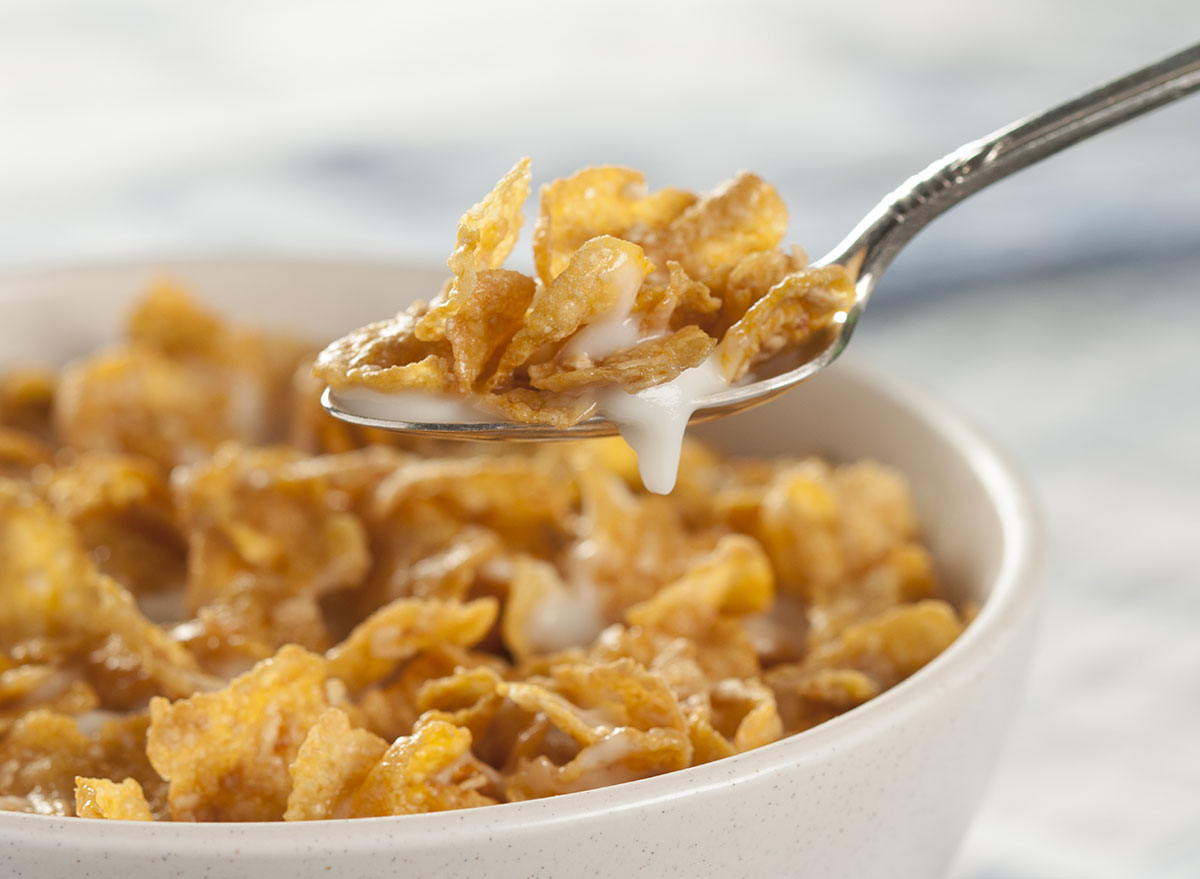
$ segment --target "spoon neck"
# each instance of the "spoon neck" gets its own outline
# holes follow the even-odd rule
[[[879,277],[913,236],[940,215],[974,193],[1076,143],[1200,89],[1200,44],[1196,44],[1036,115],[1018,121],[983,138],[966,144],[911,177],[880,202],[837,247],[819,261],[823,264],[838,263],[858,270],[858,310],[863,309]]]

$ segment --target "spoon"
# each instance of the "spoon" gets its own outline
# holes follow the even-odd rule
[[[724,416],[766,402],[831,365],[846,347],[880,277],[906,243],[927,224],[970,195],[1072,145],[1200,89],[1200,43],[1063,103],[964,145],[907,180],[883,200],[833,249],[814,265],[842,264],[856,276],[856,301],[844,317],[797,366],[699,398],[689,420],[697,422]],[[609,435],[619,432],[617,426],[602,417],[592,417],[564,430],[547,425],[481,421],[477,423],[411,422],[373,417],[351,411],[354,405],[334,396],[327,387],[321,402],[334,417],[362,426],[449,439],[488,440],[554,440]]]

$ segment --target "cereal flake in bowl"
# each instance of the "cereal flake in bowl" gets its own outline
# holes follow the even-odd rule
[[[78,387],[115,374],[148,401],[178,378],[205,402],[204,431],[191,431],[183,402],[157,422],[173,430],[134,429],[127,418],[78,424],[69,444],[43,430],[33,372],[14,385],[9,432],[29,442],[6,445],[6,538],[28,581],[50,558],[69,567],[83,608],[8,614],[9,680],[15,682],[5,742],[32,748],[49,739],[66,744],[55,781],[27,778],[8,755],[4,792],[44,810],[235,823],[114,823],[35,815],[0,815],[0,836],[15,867],[83,862],[90,875],[130,875],[162,856],[181,874],[369,874],[396,859],[413,875],[603,875],[634,871],[721,874],[807,863],[814,875],[883,875],[905,862],[920,876],[949,858],[980,789],[1015,692],[1031,619],[1031,526],[1021,490],[988,446],[934,405],[872,376],[842,370],[773,405],[712,427],[706,439],[739,461],[690,448],[674,500],[645,496],[627,457],[615,444],[432,459],[422,450],[374,447],[297,401],[283,418],[300,450],[260,447],[277,436],[252,416],[284,411],[279,364],[299,354],[283,340],[232,329],[216,351],[198,352],[178,315],[160,322],[143,306],[139,342],[70,368],[58,429],[97,396]],[[428,274],[391,267],[212,262],[173,268],[222,313],[253,324],[316,339],[355,325],[406,291],[427,288]],[[1,298],[4,365],[59,363],[111,342],[142,273],[118,268],[13,277]],[[243,823],[266,818],[327,818],[429,812],[301,825]],[[208,363],[183,379],[157,368],[173,359]],[[918,542],[906,490],[892,468],[909,478],[927,547]],[[813,452],[848,462],[869,457],[887,464],[820,464]],[[238,394],[208,375],[235,372]],[[980,610],[960,636],[960,610]],[[149,750],[129,747],[149,727]]]

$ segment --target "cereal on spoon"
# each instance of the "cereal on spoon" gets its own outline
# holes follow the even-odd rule
[[[459,222],[456,246],[448,262],[452,276],[432,302],[418,301],[396,317],[364,327],[330,344],[317,359],[314,374],[337,394],[391,413],[399,420],[456,420],[453,409],[429,410],[429,397],[457,399],[496,418],[565,428],[597,413],[612,420],[643,457],[643,479],[653,491],[670,491],[684,426],[701,398],[746,378],[755,366],[780,352],[800,348],[854,305],[854,280],[841,265],[810,267],[800,249],[782,250],[788,211],[775,189],[752,173],[742,173],[703,197],[674,188],[648,192],[642,173],[621,167],[593,167],[543,186],[532,244],[536,278],[503,268],[523,223],[522,207],[530,190],[530,162],[524,158]],[[665,384],[673,393],[646,393]]]

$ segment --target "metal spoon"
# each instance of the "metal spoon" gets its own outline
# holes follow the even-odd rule
[[[905,244],[931,221],[973,193],[1078,142],[1200,89],[1200,47],[1199,43],[1041,113],[1019,121],[961,147],[909,179],[879,203],[836,248],[817,261],[816,265],[841,264],[857,272],[856,301],[845,317],[798,365],[703,398],[691,420],[697,422],[723,416],[766,402],[824,369],[844,351],[879,278]],[[399,421],[369,417],[350,411],[326,389],[321,402],[333,416],[351,423],[393,431],[472,440],[534,440],[571,439],[617,433],[616,426],[597,416],[563,430],[546,425],[505,422],[433,423]]]

